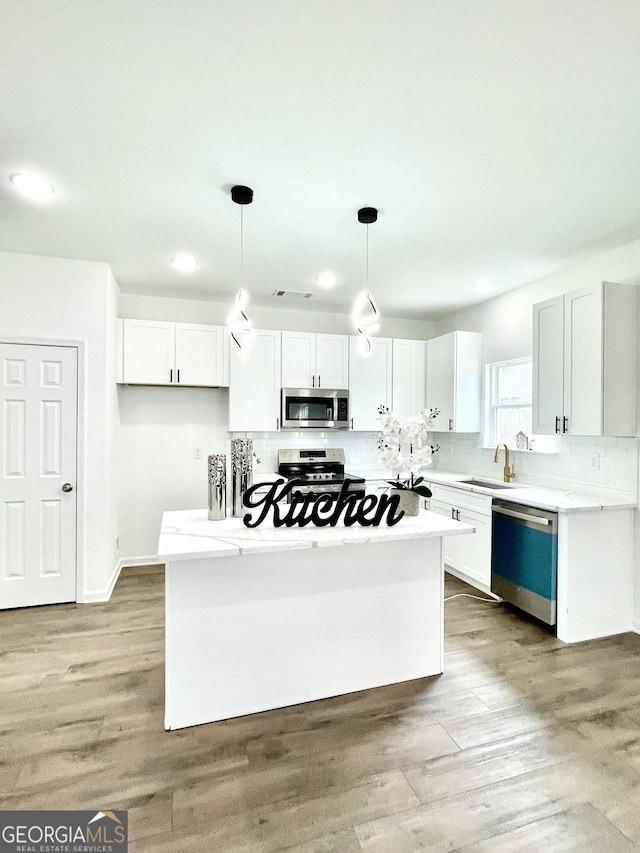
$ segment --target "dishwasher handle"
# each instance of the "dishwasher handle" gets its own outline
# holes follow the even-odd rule
[[[501,506],[497,506],[494,504],[492,511],[495,513],[511,517],[538,525],[545,526],[553,526],[553,521],[546,517],[534,514],[521,512]]]

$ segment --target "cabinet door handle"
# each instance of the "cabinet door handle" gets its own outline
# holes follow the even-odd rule
[[[455,510],[452,506],[451,511],[451,516],[452,520],[455,520]]]
[[[568,417],[564,415],[563,420],[563,427],[562,432],[567,434],[568,430]]]
[[[460,521],[460,511],[458,510],[456,510],[456,520]]]
[[[560,416],[556,416],[555,419],[555,432],[557,435],[560,431]]]
[[[174,382],[173,381],[173,369],[170,369],[170,383]]]
[[[315,376],[316,375],[312,376],[312,387],[315,388]]]
[[[279,417],[277,417],[276,420],[276,430],[279,430]]]
[[[319,374],[318,376],[318,388],[322,387],[321,386],[321,378]]]
[[[177,373],[177,383],[180,383],[180,371],[178,368]]]
[[[449,431],[452,431],[453,429],[453,419],[450,418],[449,421]]]
[[[352,416],[351,421],[351,428],[353,431],[354,427],[354,420]]]

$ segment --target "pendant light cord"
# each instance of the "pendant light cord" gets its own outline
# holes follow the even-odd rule
[[[367,222],[366,227],[366,285],[367,295],[369,295],[369,225]]]
[[[244,206],[240,204],[240,274],[240,287],[242,290],[244,283],[244,254],[243,223]]]

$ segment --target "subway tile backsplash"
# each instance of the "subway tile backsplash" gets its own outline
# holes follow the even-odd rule
[[[345,449],[346,471],[379,468],[377,445],[378,433],[350,431],[316,430],[300,431],[292,430],[287,432],[269,433],[246,433],[230,434],[230,437],[245,437],[253,439],[254,452],[260,460],[260,468],[271,473],[277,469],[277,453],[279,449],[294,448],[307,448],[312,449],[328,447]]]
[[[510,451],[517,483],[637,501],[638,479],[638,438],[584,437],[563,436],[558,438],[558,452],[550,454],[527,451]],[[277,469],[277,451],[282,448],[296,447],[305,448],[339,447],[345,450],[347,471],[379,469],[377,446],[378,433],[342,431],[293,431],[270,433],[237,433],[238,436],[253,438],[254,451],[260,460],[262,470],[272,472]],[[494,450],[478,446],[480,438],[479,434],[454,434],[433,432],[433,443],[441,446],[434,458],[433,468],[502,480],[504,458],[502,449],[499,463],[494,463]],[[591,467],[592,454],[597,454],[598,468]]]
[[[637,500],[638,474],[638,438],[631,438],[562,436],[558,438],[558,451],[552,454],[510,450],[512,464],[516,474],[515,484],[519,482],[537,486],[630,500]],[[458,471],[502,480],[505,450],[501,449],[499,463],[494,463],[494,448],[479,447],[479,434],[467,434],[433,433],[434,441],[441,448],[434,458],[434,468],[443,470]],[[597,454],[598,469],[591,466],[593,454]]]

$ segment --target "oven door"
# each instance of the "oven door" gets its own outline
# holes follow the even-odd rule
[[[308,428],[331,429],[348,429],[348,391],[344,390],[293,389],[283,388],[281,399],[281,429],[304,429]]]

